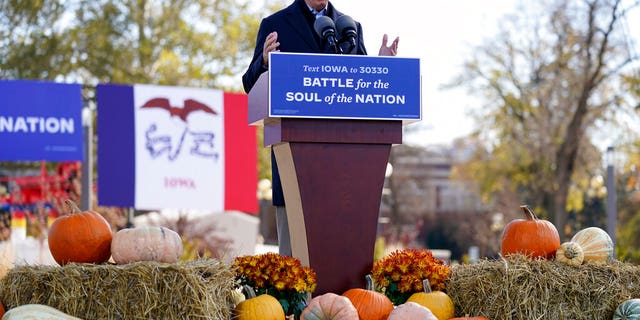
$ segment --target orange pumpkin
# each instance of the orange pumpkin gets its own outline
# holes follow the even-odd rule
[[[503,256],[518,253],[527,255],[533,258],[538,258],[553,259],[560,244],[559,234],[555,226],[549,221],[538,219],[532,210],[528,206],[524,205],[520,207],[525,215],[526,219],[517,219],[513,220],[506,225],[503,231],[501,243],[501,252]]]
[[[56,218],[49,229],[48,240],[49,248],[53,257],[58,264],[63,265],[71,262],[80,263],[103,263],[109,260],[111,253],[112,230],[106,219],[96,212],[92,211],[81,211],[75,203],[70,200],[66,200],[68,214]]]
[[[358,288],[353,288],[346,291],[343,295],[348,298],[356,309],[360,320],[386,320],[394,309],[392,302],[387,296],[379,292],[373,291],[373,282],[371,276],[367,274],[366,279],[366,289]]]

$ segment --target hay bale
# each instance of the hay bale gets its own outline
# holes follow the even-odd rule
[[[605,263],[587,263],[576,267],[553,261],[528,259],[520,254],[497,260],[482,260],[476,264],[459,265],[452,268],[452,272],[447,284],[447,293],[454,302],[457,314],[483,315],[493,320],[538,319],[558,320],[563,319],[579,320],[584,319],[611,319],[618,304],[628,298],[640,298],[640,267],[619,262]]]
[[[123,265],[106,264],[102,265],[82,264],[71,263],[62,267],[56,266],[18,266],[10,270],[0,282],[0,298],[6,308],[32,303],[48,305],[66,313],[84,319],[229,319],[231,313],[228,304],[231,298],[234,282],[232,267],[217,260],[202,259],[194,261],[173,263],[140,262]]]

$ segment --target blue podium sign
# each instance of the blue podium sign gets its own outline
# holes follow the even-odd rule
[[[421,121],[421,92],[420,61],[416,58],[384,57],[356,55],[307,54],[274,52],[270,54],[269,105],[269,117],[322,118]]]
[[[82,121],[82,103],[81,86],[77,84],[71,84],[25,80],[0,80],[0,161],[76,161],[84,159],[84,147]]]

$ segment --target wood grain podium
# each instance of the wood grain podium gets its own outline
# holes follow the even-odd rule
[[[263,125],[265,146],[271,146],[275,154],[282,183],[292,244],[292,255],[317,273],[317,289],[314,296],[329,292],[341,294],[349,288],[365,288],[365,275],[370,273],[372,267],[380,204],[386,169],[392,144],[402,144],[402,120],[365,120],[281,117],[269,118],[269,72],[264,72],[249,93],[249,124]]]

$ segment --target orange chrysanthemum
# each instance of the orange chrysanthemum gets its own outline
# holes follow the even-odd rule
[[[287,314],[299,314],[305,305],[304,300],[309,292],[313,292],[316,288],[316,273],[310,268],[302,265],[298,259],[273,253],[268,253],[260,255],[237,257],[234,262],[235,278],[239,287],[248,286],[253,288],[256,294],[260,294],[267,293],[277,298],[281,303]]]
[[[445,282],[451,272],[450,267],[441,260],[435,258],[430,250],[409,249],[395,251],[374,264],[372,271],[372,277],[378,289],[387,295],[396,306],[405,302],[408,297],[412,294],[423,290],[422,280],[428,279],[432,289],[444,291],[445,287]]]
[[[291,290],[309,292],[314,292],[316,285],[316,274],[311,268],[303,266],[298,259],[273,253],[267,253],[262,255],[237,257],[234,262],[234,266],[236,271],[236,276],[240,286],[247,285],[252,287],[256,290],[274,288],[278,290]]]

